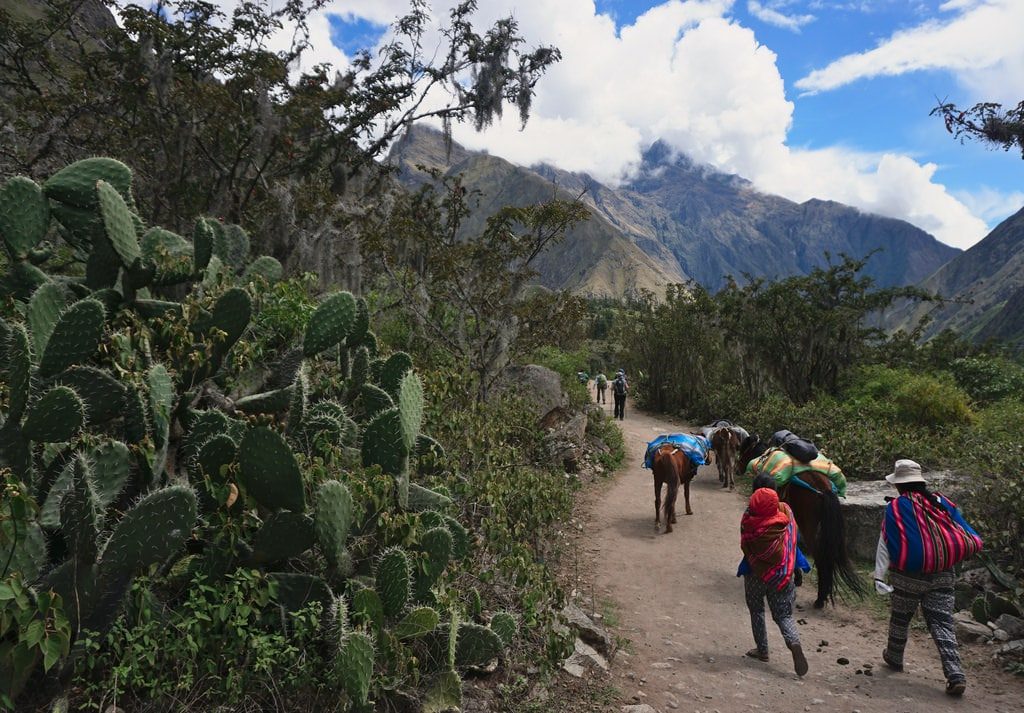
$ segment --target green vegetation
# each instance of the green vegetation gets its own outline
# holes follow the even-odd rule
[[[149,226],[132,210],[131,173],[121,163],[89,161],[67,167],[37,191],[15,178],[16,191],[0,191],[7,283],[20,287],[2,307],[0,468],[5,489],[0,546],[3,628],[0,632],[0,707],[67,695],[71,707],[97,707],[102,700],[186,702],[190,707],[269,703],[280,694],[318,708],[362,710],[384,701],[422,700],[442,707],[459,703],[460,671],[503,657],[511,646],[531,659],[558,661],[567,643],[550,626],[563,596],[544,563],[554,555],[547,533],[571,508],[572,482],[544,465],[544,442],[535,419],[515,398],[478,399],[474,373],[442,366],[420,378],[409,355],[377,341],[366,301],[341,291],[316,298],[306,278],[279,281],[269,259],[250,260],[244,230],[210,219],[198,219],[190,237]],[[33,251],[54,229],[79,245],[72,262],[55,265]],[[166,253],[142,250],[153,235],[173,249],[173,268],[156,266]],[[623,452],[603,420],[596,424],[619,459]]]

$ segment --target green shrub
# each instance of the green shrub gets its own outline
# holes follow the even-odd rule
[[[970,423],[975,418],[969,405],[967,395],[955,385],[939,378],[925,374],[908,375],[892,395],[898,417],[905,423],[926,426],[940,426]]]
[[[980,356],[966,357],[954,360],[950,366],[950,370],[959,386],[967,392],[976,402],[989,403],[1024,392],[1024,367],[1006,358],[982,355]]]
[[[593,400],[593,395],[589,393],[587,385],[579,383],[577,375],[578,371],[586,371],[590,360],[587,349],[582,347],[572,352],[567,352],[553,346],[544,346],[534,351],[525,361],[547,367],[560,375],[563,388],[569,396],[570,405],[579,408]]]

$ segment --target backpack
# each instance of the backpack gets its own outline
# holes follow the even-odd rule
[[[613,390],[616,395],[625,395],[627,391],[627,383],[623,377],[619,376],[613,382]]]
[[[795,459],[803,463],[809,463],[813,461],[818,457],[819,453],[815,445],[811,442],[805,439],[800,438],[788,430],[781,430],[774,433],[770,441],[771,445],[780,447]]]
[[[599,374],[596,378],[596,383],[598,387],[603,388],[607,385],[607,377],[603,374]]]
[[[966,521],[953,503],[938,493],[934,494],[941,507],[937,508],[920,493],[907,493],[895,499],[887,505],[882,530],[890,556],[891,567],[897,571],[913,573],[934,573],[944,571],[980,552],[983,546],[983,540]]]

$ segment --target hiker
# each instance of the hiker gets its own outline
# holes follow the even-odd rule
[[[606,404],[607,377],[602,372],[595,377],[596,397],[596,402],[602,404]]]
[[[613,418],[617,418],[624,421],[624,412],[626,396],[629,390],[628,382],[626,381],[625,372],[621,369],[619,369],[615,378],[612,383],[613,398],[614,404]]]
[[[577,371],[577,378],[579,383],[585,385],[589,382],[589,376],[587,372],[583,371]]]
[[[741,521],[741,548],[745,556],[736,575],[743,575],[746,603],[750,613],[752,631],[756,646],[745,654],[764,662],[769,660],[768,640],[764,612],[764,601],[767,597],[770,612],[792,654],[795,672],[801,677],[808,672],[808,663],[803,653],[793,613],[795,598],[794,572],[797,562],[797,527],[793,514],[788,505],[779,501],[778,495],[773,487],[760,487],[754,491]]]
[[[939,653],[946,682],[946,694],[959,697],[966,691],[966,677],[961,664],[953,617],[955,603],[953,566],[982,550],[982,540],[964,519],[954,504],[940,494],[929,491],[920,465],[912,460],[900,458],[885,479],[896,487],[900,495],[888,503],[876,552],[875,583],[878,593],[891,595],[891,614],[886,648],[882,652],[883,661],[891,669],[902,672],[909,625],[919,605]]]

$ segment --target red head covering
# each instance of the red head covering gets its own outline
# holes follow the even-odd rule
[[[779,511],[779,500],[777,492],[769,488],[758,488],[752,495],[749,502],[749,513],[757,517],[764,517],[773,515]]]

